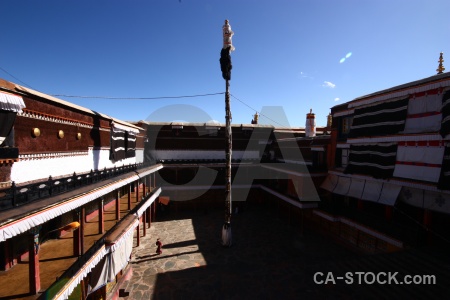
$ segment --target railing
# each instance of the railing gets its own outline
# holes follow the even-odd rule
[[[0,211],[15,207],[41,199],[60,194],[114,177],[122,174],[138,170],[146,167],[152,165],[151,163],[140,163],[138,164],[134,164],[124,165],[120,167],[106,168],[102,170],[91,170],[90,172],[82,174],[76,174],[75,172],[70,176],[54,179],[50,176],[48,180],[24,185],[16,185],[13,180],[11,187],[5,190],[2,190],[2,196],[0,196]]]
[[[82,288],[78,283],[83,279],[88,276],[92,269],[96,267],[97,263],[92,263],[96,257],[101,258],[106,255],[110,255],[110,249],[107,248],[108,237],[116,237],[122,234],[121,230],[126,219],[131,215],[135,215],[136,220],[139,209],[145,205],[147,201],[156,194],[161,187],[156,187],[152,192],[146,195],[143,199],[123,217],[86,251],[83,255],[79,256],[77,260],[47,289],[39,299],[57,299],[61,298],[56,295],[63,295],[66,289],[68,295],[74,293],[74,287]],[[118,231],[119,235],[114,236],[114,233]]]

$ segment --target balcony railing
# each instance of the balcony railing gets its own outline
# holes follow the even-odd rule
[[[135,164],[124,165],[120,167],[106,168],[102,170],[91,170],[90,172],[82,174],[76,174],[75,172],[70,176],[53,179],[51,175],[47,180],[24,185],[16,185],[14,181],[12,183],[10,188],[1,191],[0,196],[0,210],[5,210],[38,200],[70,191],[123,174],[141,169],[151,165],[151,163],[141,163]]]

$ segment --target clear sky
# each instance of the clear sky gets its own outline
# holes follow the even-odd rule
[[[260,123],[288,126],[304,127],[306,114],[311,107],[316,115],[317,125],[326,125],[326,117],[333,106],[376,91],[435,75],[440,51],[444,53],[445,65],[450,72],[450,1],[446,0],[301,0],[248,0],[232,1],[205,0],[61,1],[1,0],[0,5],[1,18],[0,77],[51,95],[92,96],[135,98],[186,96],[225,92],[225,82],[221,75],[219,60],[222,46],[222,24],[228,18],[234,32],[233,43],[236,49],[232,54],[233,67],[230,84],[233,123],[250,123],[253,113],[263,110],[272,120],[261,117]],[[188,114],[187,104],[203,110],[212,119],[225,123],[224,94],[214,96],[147,100],[123,100],[58,97],[122,120],[174,121],[179,120],[205,122],[209,120],[167,115],[159,112],[169,105]],[[276,113],[271,116],[269,106],[281,107],[286,114],[288,124]]]

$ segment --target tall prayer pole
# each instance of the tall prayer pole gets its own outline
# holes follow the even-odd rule
[[[232,45],[232,40],[233,32],[229,23],[226,19],[223,28],[223,47],[221,51],[221,56],[220,60],[222,75],[226,82],[225,104],[226,132],[226,147],[225,151],[226,155],[226,160],[225,201],[225,221],[222,230],[222,245],[229,247],[232,245],[231,223],[232,201],[231,180],[231,169],[232,147],[232,137],[231,122],[232,118],[230,105],[229,82],[231,78],[231,72],[232,66],[230,53],[235,49]]]

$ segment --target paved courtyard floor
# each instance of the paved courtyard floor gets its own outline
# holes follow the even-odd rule
[[[302,236],[298,227],[290,226],[284,221],[273,217],[270,210],[262,207],[250,207],[244,212],[232,216],[233,247],[228,248],[221,247],[221,229],[223,217],[223,211],[197,212],[168,212],[159,215],[145,237],[141,238],[141,247],[134,248],[130,265],[132,269],[132,277],[120,286],[123,290],[121,299],[301,299],[380,299],[403,298],[418,299],[449,295],[450,290],[447,284],[450,277],[450,265],[421,254],[405,252],[373,255],[363,255],[339,244],[312,231],[306,230]],[[369,284],[363,282],[359,285],[356,272],[370,272],[376,276],[379,272],[399,272],[394,279],[401,282],[405,274],[436,274],[438,285],[408,285],[398,284],[394,281],[383,284],[370,283],[374,278],[371,274],[363,276],[362,281],[367,280]],[[159,236],[164,245],[162,255],[156,255],[156,240]],[[347,272],[352,272],[353,284],[348,284],[338,277],[345,277]],[[322,272],[315,278],[323,284],[315,284],[314,277],[317,272]],[[387,276],[379,276],[379,281],[389,280]]]

